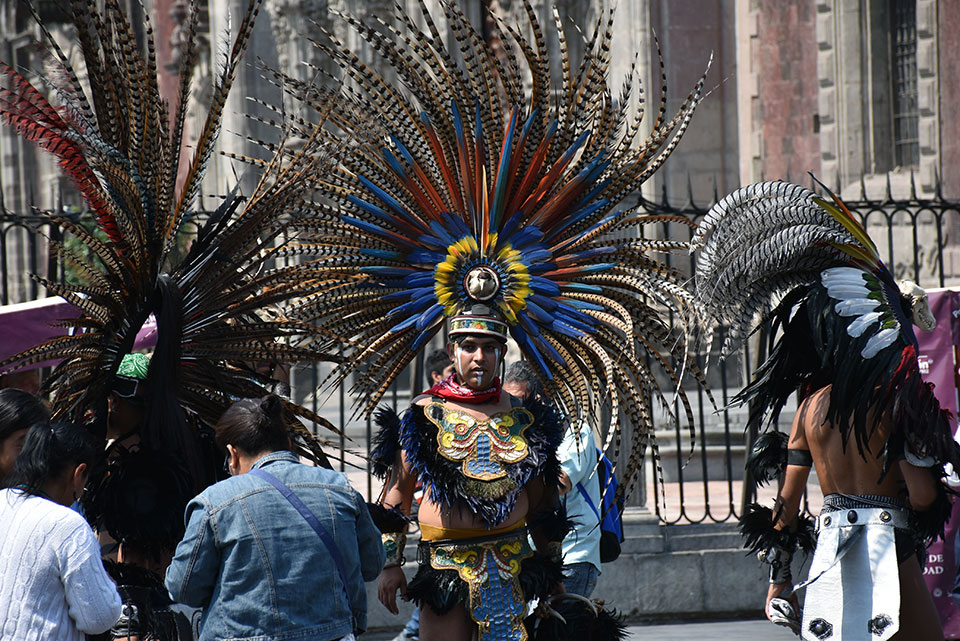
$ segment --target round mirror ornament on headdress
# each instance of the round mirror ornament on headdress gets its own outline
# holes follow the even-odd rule
[[[479,265],[470,269],[466,274],[463,281],[463,286],[466,293],[469,298],[477,301],[485,302],[491,300],[496,295],[500,288],[500,279],[496,271],[492,268],[486,265]]]

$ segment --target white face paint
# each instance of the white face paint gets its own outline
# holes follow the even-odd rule
[[[462,384],[477,390],[485,389],[491,386],[503,352],[503,347],[500,342],[492,338],[468,336],[459,343],[455,344],[453,350],[454,364],[458,377]]]
[[[913,282],[908,280],[898,282],[900,292],[910,300],[913,323],[924,331],[929,332],[933,330],[936,326],[936,320],[929,305],[928,296],[926,291]]]

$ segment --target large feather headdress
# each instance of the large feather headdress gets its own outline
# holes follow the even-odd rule
[[[54,101],[13,68],[2,66],[4,85],[0,90],[0,119],[57,157],[64,172],[72,178],[96,217],[101,236],[67,218],[49,214],[69,234],[80,240],[90,259],[61,242],[51,242],[59,260],[78,271],[82,284],[72,285],[40,279],[45,288],[81,308],[81,317],[63,323],[73,331],[1,363],[0,368],[56,359],[60,361],[44,385],[54,391],[54,417],[76,420],[103,402],[122,357],[131,350],[137,332],[151,313],[157,317],[158,336],[148,381],[150,405],[141,438],[148,447],[186,448],[182,416],[183,409],[211,425],[235,399],[265,395],[271,382],[243,364],[260,361],[291,362],[326,359],[326,354],[289,344],[285,339],[315,331],[313,327],[281,316],[264,314],[262,310],[293,296],[301,281],[294,268],[270,268],[285,213],[303,198],[322,156],[316,149],[317,139],[306,135],[298,153],[279,153],[263,164],[259,182],[249,197],[240,197],[235,189],[205,221],[197,218],[197,196],[220,130],[222,113],[261,3],[251,0],[215,75],[210,105],[198,107],[204,121],[191,153],[184,134],[198,49],[199,4],[191,1],[180,52],[179,91],[172,106],[160,95],[152,28],[147,20],[143,51],[118,0],[106,0],[102,12],[89,2],[71,2],[70,16],[83,57],[83,74],[76,72],[39,19],[55,71],[42,79]],[[299,452],[319,461],[324,458],[318,442],[293,419]],[[291,412],[331,427],[305,408],[287,402]],[[200,229],[194,238],[183,235],[186,226],[195,224]]]
[[[869,451],[868,441],[883,417],[901,427],[894,439],[905,439],[912,453],[957,465],[960,455],[952,438],[948,413],[940,408],[931,387],[920,377],[911,308],[867,233],[847,207],[824,187],[826,198],[800,186],[776,180],[740,188],[715,204],[698,227],[690,245],[697,253],[695,285],[698,300],[714,327],[723,325],[729,332],[722,351],[727,354],[764,321],[773,320],[769,356],[733,401],[751,403],[750,424],[774,424],[790,393],[831,385],[829,419],[842,433],[845,444],[851,434],[862,455]],[[886,455],[890,442],[882,452],[871,452],[876,456]],[[886,459],[884,470],[894,461]]]
[[[490,15],[491,38],[485,41],[453,2],[441,1],[444,18],[457,43],[449,48],[421,0],[421,23],[398,8],[389,22],[371,15],[365,21],[343,16],[397,78],[389,81],[333,36],[317,44],[338,66],[347,86],[327,121],[328,136],[345,145],[319,184],[314,210],[302,217],[306,232],[298,252],[311,257],[317,291],[288,316],[316,322],[347,345],[344,361],[333,373],[336,382],[354,373],[359,409],[369,414],[403,369],[451,317],[481,302],[504,319],[514,340],[545,381],[547,391],[572,420],[599,423],[602,410],[608,410],[616,426],[623,412],[636,434],[628,477],[634,478],[653,427],[652,398],[662,401],[668,412],[686,360],[684,331],[675,332],[666,317],[685,318],[690,299],[680,275],[658,259],[655,253],[686,248],[686,243],[642,237],[639,228],[668,219],[635,210],[624,202],[663,164],[688,126],[701,93],[702,77],[672,117],[667,117],[665,87],[661,91],[648,137],[639,137],[643,110],[631,116],[628,101],[638,90],[632,73],[616,88],[609,77],[613,12],[602,12],[585,42],[583,60],[572,61],[559,17],[557,23],[560,57],[551,61],[543,30],[529,1],[523,1],[526,23],[516,27]],[[308,106],[321,92],[278,74],[277,79]],[[552,65],[560,65],[561,86],[551,86]],[[657,371],[670,383],[666,392],[657,384]]]

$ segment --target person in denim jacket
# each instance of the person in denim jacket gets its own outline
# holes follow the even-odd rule
[[[186,532],[167,571],[165,583],[175,601],[204,609],[199,640],[228,638],[347,640],[366,628],[366,597],[364,582],[377,578],[385,559],[378,529],[374,526],[365,503],[341,473],[302,464],[289,449],[289,438],[283,423],[281,401],[273,394],[261,400],[246,399],[233,404],[215,426],[217,443],[227,451],[226,466],[232,477],[209,487],[189,503],[186,510]],[[290,488],[330,533],[342,558],[348,584],[345,591],[334,561],[314,529],[279,491],[265,480],[247,472],[263,468]]]

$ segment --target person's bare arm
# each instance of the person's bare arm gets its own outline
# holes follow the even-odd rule
[[[401,450],[397,455],[395,464],[391,468],[384,494],[382,504],[387,509],[396,508],[405,514],[409,513],[416,484],[416,479],[405,456]],[[378,580],[378,599],[389,611],[395,615],[399,613],[396,601],[398,589],[402,597],[406,597],[406,580],[402,570],[398,565],[384,569],[381,573]]]
[[[782,479],[775,509],[775,528],[780,530],[794,527],[811,467],[805,466],[788,464]],[[809,421],[814,410],[804,402],[800,406],[795,414],[788,443],[788,449],[804,450],[809,451],[804,424]]]
[[[901,460],[898,465],[907,487],[909,505],[911,509],[922,512],[930,508],[935,502],[937,495],[937,481],[931,469],[912,465],[905,460]]]
[[[790,530],[796,528],[800,507],[810,470],[809,466],[787,465],[781,483],[774,509],[774,528],[778,530]],[[800,406],[795,415],[788,443],[788,449],[809,450],[805,429],[805,422],[810,420],[814,409],[805,401]],[[778,598],[793,587],[793,582],[789,580],[781,583],[770,583],[765,604],[765,612],[770,619],[770,601],[774,598]],[[796,595],[791,594],[787,598],[796,612],[800,610]]]
[[[391,467],[381,505],[388,509],[397,509],[408,515],[410,510],[416,485],[416,478],[412,471],[403,451],[397,453],[395,464]]]

